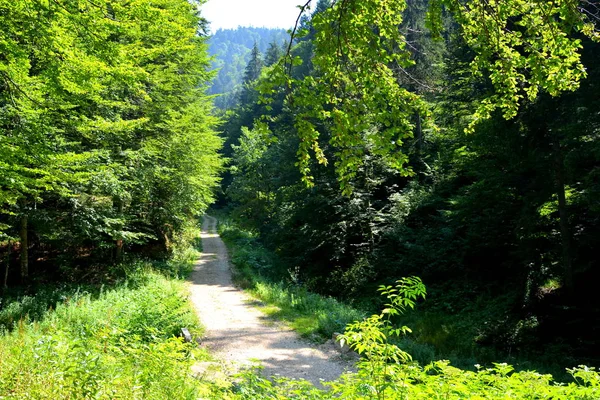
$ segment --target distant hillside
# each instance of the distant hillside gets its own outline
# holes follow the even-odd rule
[[[269,44],[273,42],[281,45],[289,38],[285,29],[279,29],[244,27],[239,27],[235,29],[220,29],[209,39],[209,54],[216,56],[213,64],[216,69],[220,69],[209,92],[213,94],[222,94],[215,102],[216,106],[223,109],[229,108],[234,105],[242,80],[245,68],[248,62],[252,47],[257,43],[259,49],[264,56]]]

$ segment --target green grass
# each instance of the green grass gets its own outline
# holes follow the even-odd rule
[[[0,398],[17,399],[99,398],[190,399],[196,398],[199,388],[199,384],[189,377],[189,367],[197,353],[191,346],[177,337],[181,327],[187,327],[197,336],[203,331],[187,301],[183,283],[146,271],[132,280],[127,280],[115,288],[103,291],[96,296],[83,292],[66,297],[55,309],[36,321],[23,318],[14,323],[12,332],[5,332],[0,338]]]
[[[542,347],[536,344],[537,319],[524,317],[520,319],[510,315],[515,303],[515,293],[507,290],[502,294],[481,293],[471,298],[460,299],[460,290],[449,288],[443,291],[438,288],[431,291],[426,302],[419,306],[418,310],[409,311],[402,318],[402,323],[410,326],[414,333],[403,339],[400,345],[423,365],[440,359],[449,360],[453,366],[474,371],[476,364],[490,367],[499,362],[511,364],[517,371],[535,370],[541,373],[550,374],[559,382],[572,383],[573,379],[566,369],[586,362],[579,360],[563,345],[549,343]]]
[[[449,360],[452,365],[467,370],[476,371],[475,364],[491,367],[498,362],[505,362],[513,365],[517,371],[535,370],[551,375],[560,382],[572,382],[572,377],[565,368],[581,364],[555,346],[547,346],[542,353],[527,352],[527,346],[523,346],[531,336],[527,321],[508,321],[506,317],[514,303],[514,292],[507,290],[502,296],[483,292],[473,299],[473,293],[462,287],[443,287],[432,289],[426,302],[401,317],[399,323],[410,327],[413,332],[396,343],[423,366],[440,359]],[[290,275],[274,254],[263,247],[256,236],[240,228],[224,214],[218,214],[219,230],[231,253],[231,259],[234,266],[234,281],[263,303],[262,311],[276,319],[283,320],[303,336],[320,341],[330,338],[333,332],[342,332],[348,323],[362,319],[367,313],[333,299],[314,294],[291,282]]]
[[[470,399],[485,400],[560,399],[595,400],[600,398],[600,374],[592,369],[583,367],[571,370],[577,383],[566,385],[553,384],[551,375],[543,375],[532,371],[514,372],[510,365],[498,364],[488,369],[481,368],[477,371],[465,371],[451,366],[445,361],[439,361],[424,367],[414,364],[399,364],[392,368],[388,365],[373,366],[366,362],[361,364],[357,373],[346,373],[338,380],[324,384],[327,389],[319,389],[305,381],[278,379],[270,381],[250,372],[243,375],[243,380],[236,385],[235,398],[247,400],[262,399],[286,399],[290,398],[309,399],[335,399],[358,400],[376,399],[397,400],[459,400]]]
[[[341,303],[334,299],[309,292],[303,288],[289,287],[282,283],[275,283],[262,280],[256,280],[254,286],[250,291],[252,295],[269,305],[263,308],[267,315],[280,320],[287,321],[291,327],[305,337],[319,340],[331,338],[334,332],[342,333],[347,324],[356,320],[363,318],[365,314]]]
[[[224,215],[219,215],[219,233],[229,248],[231,261],[234,265],[234,282],[262,302],[262,310],[268,315],[276,319],[284,321],[304,337],[317,341],[323,341],[330,338],[334,332],[342,333],[347,324],[363,318],[366,313],[344,304],[331,297],[326,297],[310,292],[286,279],[275,255],[263,247],[253,235],[228,222]]]
[[[231,398],[250,399],[274,398],[349,399],[490,399],[595,399],[600,398],[600,375],[592,368],[584,367],[561,373],[570,377],[570,384],[557,384],[552,375],[538,373],[521,362],[516,371],[511,365],[494,363],[497,353],[492,351],[484,357],[486,366],[474,368],[482,354],[481,349],[472,339],[477,333],[471,329],[486,320],[492,320],[503,313],[511,298],[496,299],[497,309],[482,308],[477,304],[460,312],[443,310],[444,305],[402,315],[397,322],[412,328],[414,333],[397,341],[382,339],[371,329],[362,330],[359,341],[366,346],[386,348],[396,345],[412,356],[413,362],[401,363],[388,360],[378,364],[368,358],[362,358],[357,373],[344,374],[339,380],[326,385],[326,390],[318,389],[307,382],[282,379],[265,380],[252,371],[245,372],[229,394]],[[321,339],[329,338],[333,332],[343,332],[346,324],[362,319],[366,314],[342,303],[310,292],[286,279],[276,256],[264,248],[253,234],[239,228],[221,215],[219,231],[230,249],[235,281],[255,297],[265,313],[286,322],[304,336]],[[460,368],[449,362],[436,360],[447,358],[459,360]],[[451,295],[447,300],[449,307],[459,306]]]
[[[63,284],[38,288],[34,294],[18,295],[15,288],[9,295],[3,295],[0,305],[0,399],[174,399],[223,398],[229,383],[212,383],[193,378],[190,368],[193,363],[210,359],[209,355],[195,343],[185,343],[180,336],[181,328],[187,327],[194,337],[201,337],[203,329],[187,297],[187,286],[182,277],[187,275],[198,252],[186,244],[193,244],[194,233],[188,232],[190,236],[175,244],[172,259],[161,261],[132,260],[108,269],[105,284],[83,285]]]

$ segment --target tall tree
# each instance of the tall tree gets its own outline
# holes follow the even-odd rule
[[[64,249],[90,244],[101,252],[113,247],[120,254],[123,245],[171,236],[181,227],[183,220],[203,211],[212,198],[211,189],[217,185],[220,162],[215,154],[220,144],[211,128],[215,121],[210,116],[210,101],[204,93],[210,74],[205,38],[199,35],[202,28],[197,5],[184,0],[138,1],[74,1],[50,2],[26,0],[18,2],[0,2],[0,21],[4,27],[0,35],[3,55],[0,59],[0,204],[0,226],[21,237],[21,263],[24,278],[29,270],[28,249],[37,242],[58,243]],[[152,185],[152,178],[163,180],[179,176],[173,185]],[[170,144],[169,150],[155,146],[157,142]],[[201,165],[193,168],[187,164],[191,159]],[[37,240],[28,240],[33,231]],[[176,143],[186,143],[175,150]]]
[[[278,43],[274,42],[271,42],[265,54],[265,58],[264,63],[267,67],[271,66],[278,62],[281,57],[283,56],[283,52],[281,47]]]
[[[405,68],[412,65],[406,39],[398,28],[402,23],[406,4],[405,0],[384,1],[380,0],[358,1],[351,0],[337,3],[313,19],[316,28],[314,65],[324,73],[318,83],[312,78],[297,81],[281,80],[297,88],[291,99],[300,108],[296,121],[302,137],[298,163],[307,183],[311,183],[308,161],[313,156],[321,163],[327,163],[318,142],[319,132],[315,128],[314,119],[331,120],[336,132],[330,143],[338,149],[339,160],[335,164],[345,193],[351,192],[349,181],[356,172],[365,147],[370,146],[393,165],[408,174],[407,157],[401,150],[402,142],[412,135],[413,127],[411,117],[416,114],[422,115],[426,109],[420,97],[399,86],[391,70],[390,64]],[[580,58],[581,40],[571,33],[580,33],[595,39],[600,39],[593,22],[576,1],[564,0],[545,4],[521,0],[487,2],[447,0],[430,1],[429,25],[437,35],[442,29],[442,8],[446,8],[461,27],[461,35],[477,55],[470,66],[476,74],[488,74],[496,91],[481,102],[474,114],[470,130],[481,120],[490,118],[493,111],[499,109],[507,119],[513,117],[525,99],[534,100],[541,89],[553,95],[576,89],[585,74]],[[371,127],[376,127],[379,134],[360,137],[360,133]],[[381,112],[366,113],[360,107]]]
[[[262,70],[264,64],[263,62],[261,53],[256,42],[255,42],[251,51],[249,60],[246,67],[243,79],[243,83],[246,84],[252,83],[258,79]]]

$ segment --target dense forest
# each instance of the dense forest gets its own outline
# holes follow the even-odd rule
[[[204,211],[212,199],[222,161],[216,152],[222,143],[213,129],[215,120],[211,115],[212,104],[204,92],[211,78],[205,37],[190,4],[176,0],[162,2],[158,9],[142,1],[133,5],[114,4],[107,8],[86,3],[85,9],[76,2],[46,4],[34,0],[3,3],[2,18],[1,117],[2,131],[0,149],[2,185],[0,195],[0,227],[7,266],[18,259],[20,267],[5,270],[3,286],[29,279],[43,279],[43,272],[54,273],[57,269],[88,268],[98,261],[121,260],[124,250],[151,242],[166,251],[190,218]]]
[[[424,399],[502,398],[597,399],[600,392],[600,302],[594,288],[600,277],[597,249],[600,244],[600,59],[600,2],[564,0],[312,0],[299,7],[298,24],[290,31],[248,28],[219,31],[210,39],[200,0],[0,0],[0,398],[249,399],[273,398]],[[323,387],[281,378],[268,381],[252,370],[216,382],[190,373],[191,364],[211,358],[197,342],[203,330],[183,284],[198,257],[198,221],[212,204],[243,287],[264,292],[261,301],[300,313],[300,326],[341,342],[361,355],[356,370]]]
[[[579,65],[580,77],[570,75],[553,82],[561,67],[543,66],[536,51],[528,52],[526,44],[509,37],[491,50],[483,50],[480,35],[449,17],[451,7],[434,17],[427,1],[409,1],[397,21],[399,29],[388,36],[358,27],[355,7],[377,19],[371,5],[352,6],[348,15],[332,15],[330,1],[319,1],[311,18],[304,18],[292,50],[276,67],[266,67],[222,126],[225,143],[224,154],[232,159],[220,204],[228,206],[237,220],[281,259],[278,266],[264,272],[368,309],[378,306],[377,287],[411,275],[422,277],[430,292],[415,319],[415,337],[429,357],[447,358],[465,365],[502,359],[537,368],[599,363],[600,304],[594,288],[599,277],[597,250],[600,245],[599,170],[599,66],[597,37],[574,31],[562,37],[564,48],[543,50],[557,57],[550,63]],[[514,12],[496,2],[517,38],[538,36]],[[586,2],[581,9],[597,17],[598,4]],[[537,3],[538,11],[525,7],[524,13],[554,13]],[[368,46],[368,42],[386,46],[386,51]],[[246,69],[251,70],[261,61],[252,59]],[[576,53],[561,53],[571,45]],[[492,19],[483,28],[492,29]]]
[[[245,68],[253,54],[259,52],[264,55],[268,55],[268,59],[272,60],[271,64],[275,63],[282,55],[289,36],[285,30],[281,29],[246,27],[239,27],[235,29],[219,29],[208,39],[209,53],[213,58],[212,66],[218,71],[209,90],[210,94],[220,95],[214,101],[215,107],[226,110],[233,107],[237,104],[244,82]]]
[[[223,163],[217,151],[223,143],[216,133],[212,102],[206,91],[212,78],[204,23],[197,4],[182,0],[144,1],[0,0],[0,258],[0,399],[114,398],[181,399],[198,390],[196,382],[190,381],[185,367],[191,351],[176,336],[183,325],[200,333],[196,315],[187,303],[184,285],[172,279],[189,271],[197,219],[213,201]]]

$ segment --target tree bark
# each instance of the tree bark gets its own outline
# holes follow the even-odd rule
[[[27,215],[22,215],[20,222],[20,229],[19,233],[20,237],[20,257],[21,277],[23,281],[27,279],[29,275],[28,250],[29,245],[28,242],[28,219]]]
[[[562,255],[563,263],[564,283],[568,293],[572,293],[574,284],[573,279],[573,274],[571,250],[571,236],[569,224],[569,218],[565,190],[565,184],[563,160],[561,152],[561,147],[557,138],[553,144],[554,150],[555,176],[558,201],[559,221],[561,235]]]
[[[7,289],[8,287],[8,281],[10,262],[12,244],[10,240],[8,241],[7,256],[5,268],[5,272],[3,282],[3,289]]]
[[[115,245],[115,261],[118,262],[122,261],[123,252],[123,248],[124,242],[122,238],[120,238],[116,240]],[[122,199],[120,197],[116,197],[114,200],[115,204],[116,202],[117,210],[118,212],[120,217],[122,217],[124,207],[124,203]],[[121,227],[122,231],[123,227]]]
[[[416,133],[416,147],[419,154],[422,150],[423,144],[423,140],[422,123],[420,114],[417,111],[416,118],[416,123],[415,127]]]
[[[119,263],[122,259],[123,253],[123,241],[122,239],[118,239],[116,242],[115,260]]]

